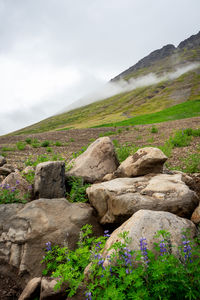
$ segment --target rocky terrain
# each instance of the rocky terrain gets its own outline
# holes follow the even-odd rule
[[[11,299],[67,299],[62,290],[57,295],[53,288],[56,282],[41,276],[43,267],[40,263],[44,254],[44,248],[46,243],[63,246],[68,245],[69,249],[74,249],[81,227],[86,224],[92,224],[95,235],[100,236],[105,228],[109,228],[113,232],[107,242],[104,251],[104,256],[107,256],[109,247],[116,239],[119,233],[126,229],[135,240],[130,245],[130,249],[137,249],[137,242],[142,233],[148,238],[150,249],[152,245],[152,238],[157,230],[164,229],[171,232],[171,242],[178,244],[181,229],[190,229],[191,238],[197,235],[197,227],[200,222],[199,205],[199,174],[191,176],[181,172],[167,169],[164,165],[168,159],[160,149],[151,146],[140,149],[121,163],[118,160],[111,138],[106,136],[90,141],[98,134],[105,133],[105,129],[92,129],[90,130],[76,130],[54,133],[43,134],[37,135],[37,138],[44,139],[65,140],[73,137],[78,141],[76,146],[78,151],[82,143],[87,141],[91,143],[87,150],[68,163],[69,168],[65,168],[65,161],[47,161],[25,169],[24,173],[31,171],[34,173],[34,179],[27,203],[0,204],[0,254],[2,279],[0,288],[2,300]],[[25,168],[24,161],[34,151],[29,144],[26,149],[0,159],[0,170],[6,172],[1,174],[1,188],[17,188],[22,195],[30,192],[30,186],[20,171]],[[66,200],[65,195],[69,188],[70,176],[81,177],[85,183],[93,184],[86,191],[88,198],[88,203],[73,203]],[[199,123],[199,117],[189,120],[184,120],[184,125],[180,121],[166,125],[160,124],[159,133],[164,138],[166,134],[171,134],[173,129],[171,125],[181,128],[185,127],[196,128]],[[122,143],[136,140],[135,132],[142,134],[143,141],[147,138],[148,126],[140,126],[137,130],[133,129],[125,130],[116,136]],[[25,136],[15,137],[1,137],[1,148],[4,143],[10,146],[20,139],[24,142]],[[199,137],[193,139],[191,146],[191,151],[197,151],[194,146],[199,144]],[[67,152],[64,147],[60,146],[60,153]],[[47,148],[35,148],[43,153]],[[82,299],[81,295],[74,298],[75,299]],[[66,156],[69,160],[69,151]],[[24,288],[23,294],[19,295]]]

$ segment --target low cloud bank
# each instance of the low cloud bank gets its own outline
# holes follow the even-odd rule
[[[154,73],[150,73],[147,75],[136,78],[131,78],[127,81],[121,79],[115,82],[110,82],[105,84],[100,88],[92,93],[91,93],[84,97],[73,103],[65,109],[65,113],[66,112],[72,109],[80,107],[85,105],[90,104],[96,101],[105,99],[118,94],[126,92],[131,91],[137,88],[142,87],[153,85],[158,83],[162,81],[171,80],[175,79],[186,73],[199,67],[200,67],[200,63],[196,62],[196,63],[187,64],[187,65],[177,68],[176,71],[163,74],[162,76],[158,76]]]

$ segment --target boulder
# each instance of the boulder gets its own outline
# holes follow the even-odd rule
[[[199,224],[200,222],[200,203],[198,206],[194,211],[191,217],[191,219],[195,224]]]
[[[18,171],[16,170],[18,169],[14,169],[16,168],[12,165],[7,163],[3,165],[3,167],[8,169],[12,172]]]
[[[37,299],[38,295],[40,295],[40,289],[41,281],[41,277],[38,277],[31,279],[27,284],[23,291],[18,300],[28,300]]]
[[[21,175],[19,171],[17,171],[10,174],[2,181],[2,185],[9,185],[10,188],[14,188],[14,187],[19,191],[19,195],[23,200],[24,195],[27,195],[27,199],[29,196],[28,196],[31,191],[32,187],[30,185]]]
[[[66,300],[67,294],[66,290],[67,286],[64,286],[60,289],[55,291],[54,288],[57,282],[55,278],[47,277],[43,277],[41,282],[40,299],[41,300]]]
[[[189,230],[191,239],[195,237],[196,233],[196,229],[195,225],[191,221],[187,219],[181,218],[171,213],[167,212],[146,210],[139,210],[130,218],[118,228],[114,231],[106,242],[103,254],[105,259],[112,252],[107,250],[117,241],[123,241],[119,236],[119,234],[126,231],[129,232],[128,236],[132,239],[128,247],[131,250],[140,250],[140,238],[146,238],[147,243],[147,247],[150,251],[154,249],[154,243],[156,240],[154,237],[159,230],[164,230],[169,232],[170,234],[169,244],[174,245],[171,249],[173,254],[178,254],[178,246],[180,246],[182,242],[182,232],[188,230]],[[160,238],[157,242],[163,238]]]
[[[132,177],[144,175],[151,173],[162,173],[163,169],[163,165],[167,158],[161,150],[157,148],[149,147],[144,147],[146,148],[139,149],[136,153],[131,156],[129,156],[126,160],[122,162],[115,173],[116,177]]]
[[[48,199],[57,198],[61,198],[65,196],[65,163],[60,161],[47,161],[49,162],[44,162],[37,165],[35,173],[34,189],[34,193],[36,198],[50,198]]]
[[[82,177],[85,182],[93,183],[93,182],[101,180],[105,175],[109,173],[113,173],[117,168],[119,164],[114,150],[114,145],[109,137],[103,137],[98,139],[89,146],[87,150],[74,160],[71,162],[72,166],[71,170],[66,174],[69,176],[73,176]]]
[[[1,155],[0,156],[0,167],[4,165],[5,163],[6,165],[6,161],[7,162],[5,157]]]
[[[0,167],[0,175],[4,176],[8,176],[12,171],[9,169],[3,166],[4,167]]]
[[[141,209],[146,209],[158,211],[167,211],[178,215],[182,217],[190,217],[192,213],[198,204],[198,200],[195,192],[190,190],[188,186],[181,180],[181,174],[170,175],[166,174],[160,174],[155,176],[151,175],[141,177],[129,178],[119,178],[109,181],[91,185],[93,186],[88,187],[86,191],[91,205],[97,210],[100,222],[101,224],[110,223],[121,223],[128,219],[132,214]]]
[[[45,244],[50,241],[52,245],[69,246],[70,249],[74,249],[79,236],[80,230],[84,224],[92,224],[94,232],[97,236],[102,233],[101,229],[94,216],[93,215],[94,212],[90,205],[85,203],[71,203],[63,198],[61,199],[41,199],[30,202],[26,204],[5,204],[0,205],[0,258],[2,265],[7,265],[8,268],[12,267],[17,271],[20,276],[21,280],[27,281],[29,279],[40,276],[44,266],[42,266],[41,261],[45,253]]]

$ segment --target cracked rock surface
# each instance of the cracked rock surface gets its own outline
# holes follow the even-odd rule
[[[190,217],[192,213],[197,206],[199,201],[194,191],[190,190],[188,186],[182,181],[182,175],[180,174],[171,175],[165,174],[160,174],[158,175],[150,175],[141,177],[129,178],[119,178],[109,181],[97,184],[93,184],[92,186],[87,188],[87,192],[89,200],[92,206],[97,210],[100,221],[101,224],[110,223],[121,223],[126,220],[136,212],[141,209],[144,209],[158,211],[167,211],[182,217]]]
[[[86,224],[92,224],[97,235],[102,232],[93,215],[93,209],[88,204],[82,203],[70,203],[65,199],[39,199],[26,204],[20,204],[0,205],[0,259],[2,264],[16,269],[21,278],[28,279],[41,275],[41,272],[43,268],[42,264],[40,263],[45,253],[45,243],[50,242],[54,245],[66,246],[67,245],[72,249],[74,248],[78,239],[81,227]]]

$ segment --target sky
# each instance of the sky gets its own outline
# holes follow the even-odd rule
[[[0,135],[25,127],[64,110],[72,103],[98,89],[116,75],[133,65],[139,60],[153,51],[167,44],[172,44],[176,46],[183,40],[199,32],[200,28],[199,14],[200,10],[200,0],[194,0],[98,0],[0,0]]]

